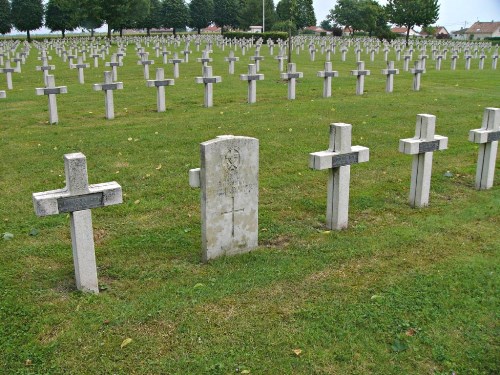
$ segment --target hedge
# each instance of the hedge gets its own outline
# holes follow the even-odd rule
[[[259,33],[237,32],[224,32],[224,37],[231,39],[235,38],[238,39],[249,39],[253,38],[255,40],[262,38],[265,43],[266,43],[268,39],[272,39],[275,43],[278,39],[285,40],[288,38],[288,34],[285,32],[269,32]]]

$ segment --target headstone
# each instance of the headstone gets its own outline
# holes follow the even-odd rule
[[[332,63],[328,61],[329,62],[325,62],[324,67],[324,71],[318,71],[317,74],[318,77],[324,78],[323,87],[323,97],[328,98],[326,97],[331,97],[331,91],[332,77],[338,77],[339,75],[338,71],[332,71]]]
[[[295,95],[296,79],[304,77],[302,72],[296,72],[296,67],[295,63],[289,63],[287,73],[281,73],[280,75],[281,79],[289,81],[288,82],[288,98],[289,100],[293,100],[295,99]]]
[[[113,82],[113,73],[109,71],[104,71],[104,83],[100,84],[94,84],[93,87],[94,91],[105,91],[105,119],[114,119],[114,104],[113,91],[119,89],[123,89],[123,82]]]
[[[435,125],[436,117],[428,114],[419,114],[417,117],[415,137],[406,139],[400,139],[399,146],[399,151],[405,154],[413,155],[413,161],[409,200],[411,207],[423,207],[428,205],[431,179],[433,152],[447,149],[448,138],[439,135],[435,135]]]
[[[404,55],[404,59],[403,68],[404,71],[408,71],[409,69],[409,62],[411,58],[411,56],[409,55]]]
[[[479,152],[477,165],[475,185],[477,190],[490,189],[493,185],[495,170],[496,157],[500,138],[500,108],[485,108],[481,129],[471,130],[469,134],[469,141],[479,144]]]
[[[350,165],[369,161],[369,149],[362,146],[351,146],[351,141],[352,125],[341,123],[334,123],[330,125],[330,137],[328,150],[311,153],[309,160],[309,168],[316,170],[321,170],[328,169],[329,173],[327,188],[327,209],[326,214],[327,228],[335,230],[339,230],[348,227],[349,190],[350,182]]]
[[[394,66],[394,61],[388,61],[387,64],[387,69],[382,69],[382,74],[386,74],[386,92],[390,93],[393,92],[393,88],[394,76],[395,75],[399,74],[399,69],[395,69]]]
[[[458,57],[458,55],[457,54],[453,54],[451,57],[451,70],[456,70],[456,65]]]
[[[443,57],[442,55],[436,55],[435,69],[436,71],[440,71],[441,69],[441,64]],[[424,68],[425,70],[425,67]]]
[[[179,63],[180,65],[183,61],[183,60],[178,58],[178,54],[176,53],[174,53],[173,59],[171,59],[170,58],[169,63],[173,64],[173,73],[174,79],[179,78]]]
[[[239,57],[235,57],[234,55],[234,51],[232,50],[230,50],[229,55],[228,57],[225,57],[225,61],[228,62],[229,62],[229,74],[232,75],[234,74],[234,66],[236,61],[239,61]]]
[[[58,116],[56,96],[58,94],[67,94],[67,87],[63,86],[55,87],[55,79],[53,75],[49,75],[47,78],[47,83],[45,88],[36,88],[36,95],[48,95],[48,100],[49,122],[50,124],[54,124],[58,123]]]
[[[251,60],[255,62],[256,70],[258,73],[260,70],[260,61],[265,59],[264,58],[263,56],[260,56],[260,50],[257,48],[256,48],[254,56],[251,56],[250,59]]]
[[[280,54],[274,58],[278,61],[278,68],[279,72],[282,72],[284,69],[284,60],[287,60],[287,57]]]
[[[164,68],[156,68],[156,80],[147,80],[147,87],[157,87],[157,112],[165,112],[166,108],[165,103],[165,86],[169,86],[174,85],[174,79],[164,79]]]
[[[425,71],[425,70],[421,68],[419,59],[414,62],[414,68],[409,71],[414,75],[413,82],[413,90],[415,91],[419,91],[420,89],[421,75],[426,72]]]
[[[6,92],[4,90],[0,90],[0,99],[2,99],[6,98]]]
[[[11,65],[9,60],[8,59],[5,63],[5,64],[4,68],[0,68],[0,73],[2,73],[6,75],[6,77],[7,89],[11,90],[13,89],[12,78],[12,73],[16,72],[14,68],[11,68]]]
[[[465,68],[466,70],[470,70],[471,61],[472,57],[472,55],[465,55]]]
[[[137,62],[138,65],[142,65],[143,67],[143,72],[144,78],[145,80],[149,80],[149,65],[150,65],[154,64],[154,60],[148,60],[148,53],[145,53],[141,55],[141,60]]]
[[[359,61],[357,62],[358,68],[357,70],[352,70],[350,74],[357,77],[356,90],[356,95],[363,95],[364,91],[364,77],[370,75],[370,70],[365,70],[363,61]]]
[[[483,70],[484,68],[484,63],[486,56],[487,55],[481,54],[479,58],[479,70]]]
[[[254,64],[249,64],[248,67],[248,74],[240,74],[240,80],[244,80],[248,82],[248,103],[255,103],[256,101],[256,87],[257,89],[256,82],[259,80],[264,80],[264,75],[262,74],[257,74],[256,65]]]
[[[259,140],[254,138],[238,136],[222,136],[200,144],[201,168],[190,170],[189,177],[190,187],[201,187],[201,214],[203,262],[223,255],[233,255],[250,251],[258,245],[258,183],[259,161]]]
[[[44,216],[69,213],[76,284],[78,289],[86,292],[99,293],[95,255],[91,212],[93,208],[109,206],[122,203],[122,191],[120,185],[115,182],[88,185],[86,158],[82,153],[64,154],[66,187],[62,189],[36,193],[33,194],[33,202],[36,215],[40,217]]]
[[[112,79],[113,81],[117,81],[117,67],[122,66],[123,66],[123,63],[117,60],[117,55],[115,54],[114,53],[111,57],[111,61],[105,63],[105,66],[113,68],[112,69]]]
[[[498,54],[497,56],[496,54],[492,56],[492,69],[495,70],[496,70],[497,66]]]
[[[36,70],[38,71],[42,71],[43,72],[44,82],[47,86],[47,78],[51,70],[55,70],[55,66],[53,65],[42,65],[40,66],[36,66]]]
[[[199,84],[204,84],[205,89],[204,98],[204,107],[213,107],[213,84],[222,82],[222,78],[219,76],[212,76],[212,66],[203,66],[203,77],[195,77],[195,82]]]
[[[87,63],[85,63],[83,62],[83,58],[84,57],[80,56],[78,58],[78,63],[76,64],[71,64],[70,67],[72,69],[78,69],[78,76],[79,82],[80,84],[84,84],[84,70],[85,68],[89,68],[91,66]]]

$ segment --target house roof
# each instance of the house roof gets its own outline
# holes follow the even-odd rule
[[[500,29],[500,22],[475,22],[472,26],[467,29],[466,33],[471,34],[489,33],[488,34],[495,32],[499,27]]]
[[[307,26],[309,27],[305,27],[305,29],[314,31],[315,32],[322,33],[320,32],[325,32],[327,31],[322,28],[317,26]]]
[[[447,30],[444,26],[436,26],[436,34],[449,34]]]
[[[464,33],[469,29],[465,28],[461,28],[461,29],[456,31],[452,31],[451,34],[458,35],[466,34]]]
[[[201,30],[203,31],[201,32],[220,32],[221,30],[221,28],[216,26],[210,26]]]

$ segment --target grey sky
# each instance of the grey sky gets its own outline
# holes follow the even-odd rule
[[[473,23],[477,21],[489,22],[490,21],[500,21],[500,0],[439,0],[440,6],[440,16],[437,24],[441,26],[445,26],[448,31],[458,30],[466,25],[468,27]],[[318,24],[325,19],[330,10],[335,6],[336,0],[313,0],[313,3]],[[384,0],[376,0],[383,5],[388,2]]]

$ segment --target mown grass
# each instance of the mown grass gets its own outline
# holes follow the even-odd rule
[[[203,88],[193,82],[202,72],[194,50],[189,63],[180,65],[181,77],[167,91],[167,113],[156,113],[156,90],[147,88],[131,44],[118,76],[125,90],[115,92],[116,120],[104,120],[103,94],[92,91],[91,84],[102,81],[104,66],[85,70],[86,85],[78,85],[77,72],[54,56],[56,84],[68,86],[68,95],[58,95],[59,125],[48,126],[47,98],[35,96],[34,88],[43,86],[34,48],[21,74],[14,75],[14,87],[1,102],[0,233],[14,233],[12,241],[0,240],[0,366],[2,373],[51,374],[73,373],[188,374],[228,374],[249,371],[253,374],[494,374],[500,372],[498,357],[498,321],[500,196],[498,166],[495,186],[490,191],[474,191],[477,146],[467,141],[468,130],[480,127],[484,107],[500,107],[500,70],[492,71],[489,58],[481,72],[475,59],[467,72],[462,58],[453,72],[445,60],[441,71],[435,71],[429,60],[420,93],[412,91],[412,74],[402,71],[395,79],[394,94],[385,94],[382,51],[374,63],[362,54],[371,75],[366,79],[364,96],[355,96],[355,80],[348,72],[356,67],[352,47],[346,62],[333,54],[333,67],[341,73],[333,82],[333,98],[322,99],[322,81],[315,73],[323,68],[324,55],[311,62],[306,51],[292,57],[305,76],[298,84],[296,101],[287,101],[287,84],[279,80],[278,64],[262,47],[264,81],[258,82],[257,104],[246,104],[247,85],[237,75],[246,72],[252,50],[236,64],[236,76],[227,75],[226,52],[214,47],[213,71],[224,80],[214,88],[214,108],[203,108]],[[188,188],[187,170],[199,166],[199,143],[222,134],[253,136],[260,140],[259,248],[252,253],[201,264],[200,191]],[[90,183],[115,180],[123,186],[124,204],[92,211],[101,291],[97,297],[75,291],[68,218],[64,215],[37,219],[32,210],[31,193],[64,187],[63,154],[80,151],[87,156]],[[308,153],[327,148],[329,124],[333,122],[353,123],[353,142],[370,148],[370,162],[351,167],[350,228],[340,232],[325,232],[326,173],[308,170]],[[398,139],[413,136],[417,113],[437,115],[437,133],[449,137],[449,149],[434,156],[430,207],[416,210],[407,205],[412,158],[398,153]],[[167,78],[172,75],[171,65],[165,65]],[[134,341],[120,349],[125,337]],[[163,66],[159,58],[150,70]],[[28,235],[34,227],[38,235]],[[0,89],[6,84],[2,75]]]

